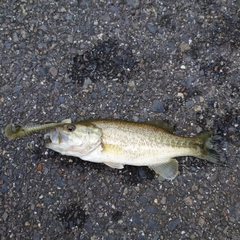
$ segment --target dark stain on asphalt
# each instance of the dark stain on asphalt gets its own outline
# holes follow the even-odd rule
[[[81,228],[83,227],[87,220],[88,216],[85,211],[80,206],[76,204],[72,204],[72,205],[66,207],[60,211],[57,217],[59,221],[61,221],[66,229],[72,229],[76,227]]]
[[[143,182],[143,181],[150,180],[154,179],[155,174],[152,170],[147,167],[138,167],[134,166],[126,165],[122,171],[121,175],[123,176],[123,182],[127,183],[125,184],[136,185]]]
[[[73,82],[82,84],[86,78],[90,78],[93,81],[97,81],[102,79],[106,79],[110,80],[116,78],[122,80],[126,80],[130,79],[132,70],[134,69],[136,62],[132,53],[131,49],[127,46],[120,45],[117,41],[113,39],[109,39],[108,41],[99,42],[95,47],[81,55],[76,55],[73,59],[73,63],[68,70],[69,75]]]

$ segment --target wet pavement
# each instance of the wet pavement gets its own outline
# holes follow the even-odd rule
[[[1,128],[0,149],[0,240],[15,239],[112,239],[201,239],[238,240],[240,235],[240,133],[239,129],[240,79],[240,4],[239,0],[169,1],[142,1],[138,0],[116,1],[32,1],[10,1],[1,1],[0,12],[0,124]],[[178,158],[180,165],[180,174],[174,181],[159,182],[153,171],[146,167],[126,166],[123,170],[112,169],[102,164],[89,163],[73,157],[63,156],[44,147],[45,140],[43,132],[23,139],[9,140],[4,136],[4,128],[8,123],[33,124],[52,121],[60,121],[69,117],[74,121],[93,118],[123,119],[140,122],[159,119],[167,121],[175,127],[175,134],[191,136],[214,128],[214,144],[226,166],[213,164],[191,157]]]

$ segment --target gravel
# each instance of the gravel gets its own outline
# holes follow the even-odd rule
[[[0,142],[0,240],[15,239],[152,239],[227,239],[238,240],[240,235],[240,152],[239,110],[240,58],[240,26],[239,1],[163,1],[68,1],[1,1],[0,12],[0,111],[1,138]],[[175,134],[191,136],[214,128],[215,147],[221,156],[221,161],[227,163],[215,165],[192,157],[178,158],[180,167],[180,175],[171,182],[159,182],[153,171],[146,167],[139,167],[126,166],[123,170],[112,169],[102,164],[89,163],[73,157],[63,156],[44,147],[45,140],[43,134],[38,134],[22,139],[10,141],[4,137],[4,127],[11,122],[25,124],[60,121],[69,117],[74,121],[92,118],[103,118],[133,120],[140,122],[159,119],[165,120],[175,127]]]

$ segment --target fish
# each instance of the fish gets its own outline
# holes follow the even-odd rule
[[[23,126],[15,124],[9,124],[5,130],[5,135],[11,139],[24,137],[36,132],[50,129],[49,138],[50,136],[50,142],[46,144],[46,147],[64,155],[77,157],[83,160],[98,163],[103,163],[111,168],[122,169],[124,165],[141,166],[147,166],[158,174],[159,181],[168,180],[174,180],[179,174],[177,157],[190,156],[202,159],[214,163],[219,163],[219,154],[214,150],[211,142],[213,135],[213,130],[203,133],[193,137],[184,137],[173,134],[173,128],[168,124],[162,121],[152,121],[141,123],[119,120],[97,119],[93,119],[72,123],[71,119],[66,119],[58,123],[51,123],[34,126]]]

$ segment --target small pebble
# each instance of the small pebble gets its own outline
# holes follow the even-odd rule
[[[157,32],[157,28],[150,24],[147,24],[147,29],[153,34],[155,34]]]
[[[166,204],[166,200],[167,198],[166,197],[162,197],[161,202],[161,204]]]
[[[204,98],[201,96],[199,96],[199,100],[201,103],[204,102]]]
[[[135,212],[133,215],[132,219],[134,224],[139,225],[141,225],[142,221],[141,222],[141,217],[139,213]]]
[[[13,93],[18,94],[20,92],[21,88],[19,86],[15,86],[13,89]]]
[[[140,5],[140,0],[127,0],[127,4],[130,6],[134,8],[138,8]]]
[[[180,219],[174,219],[176,220],[171,220],[168,224],[168,228],[170,231],[174,231],[180,223]]]
[[[65,101],[65,98],[62,96],[59,97],[59,102],[62,103],[66,102]]]
[[[180,48],[181,52],[184,52],[190,50],[190,47],[187,43],[183,42],[180,44]]]
[[[186,66],[185,65],[181,65],[180,68],[182,69],[186,69]]]
[[[154,100],[152,106],[152,111],[155,112],[163,113],[165,111],[163,103],[159,100]]]
[[[2,216],[3,221],[5,222],[6,221],[8,217],[8,213],[4,212]]]
[[[194,103],[191,99],[189,102],[188,100],[185,104],[186,108],[190,108],[194,106]]]
[[[148,212],[153,214],[157,212],[157,208],[154,206],[147,206],[146,209]]]
[[[155,231],[157,231],[159,227],[159,224],[153,219],[151,219],[148,226],[149,228]]]
[[[37,166],[37,171],[42,171],[43,167],[43,164],[39,163]]]
[[[51,76],[56,77],[58,72],[58,71],[55,67],[51,67],[49,70],[49,72],[53,75]]]
[[[47,27],[44,25],[42,25],[38,28],[44,31],[47,31]]]
[[[198,223],[199,226],[202,227],[204,226],[205,222],[204,218],[200,217]]]
[[[84,81],[83,89],[87,89],[89,86],[90,84],[91,86],[92,82],[90,78],[86,78]]]
[[[39,73],[43,76],[46,76],[46,72],[44,68],[41,66],[39,66],[38,69]]]
[[[184,200],[184,201],[187,206],[191,206],[192,204],[192,200],[190,196],[188,198],[187,196]]]
[[[14,32],[13,35],[13,40],[14,42],[18,42],[19,40],[18,36],[16,32]]]
[[[23,224],[27,227],[31,225],[29,221],[27,221]]]

